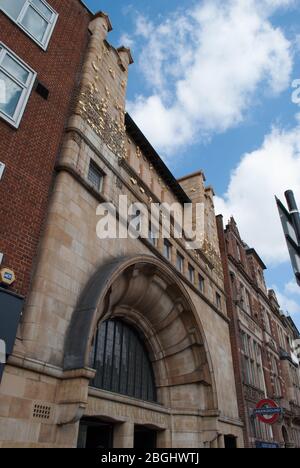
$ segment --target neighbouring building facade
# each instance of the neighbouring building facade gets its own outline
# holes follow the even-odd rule
[[[88,28],[92,15],[78,0],[59,1],[55,0],[49,3],[33,0],[0,0],[0,196],[2,201],[0,208],[0,269],[1,273],[0,292],[0,340],[5,338],[7,355],[12,353],[18,324],[30,286],[37,253],[38,245],[47,211],[49,195],[53,181],[55,164],[62,142],[65,126],[69,117],[72,98],[79,83],[83,62],[90,35]],[[16,277],[13,283],[8,289],[2,279],[9,281],[11,277]],[[3,370],[0,363],[0,377]]]
[[[1,205],[0,249],[4,254],[3,266],[14,271],[17,280],[1,290],[2,295],[18,298],[22,303],[22,314],[14,343],[8,357],[0,385],[0,447],[29,447],[204,448],[243,447],[243,423],[240,418],[231,352],[230,329],[212,188],[206,187],[204,173],[198,172],[177,181],[125,110],[125,99],[129,65],[133,62],[130,51],[123,47],[116,49],[106,41],[111,25],[108,16],[103,13],[92,15],[79,0],[37,0],[15,1],[0,0],[1,12],[0,70],[12,95],[0,104],[1,161],[6,167],[0,186],[2,199],[8,202]],[[177,239],[173,231],[170,239],[156,238],[150,230],[148,238],[100,238],[98,233],[100,219],[99,204],[107,203],[118,216],[121,225],[126,228],[128,221],[123,218],[119,206],[120,196],[126,196],[129,203],[138,202],[149,209],[152,203],[175,204],[175,213],[180,215],[185,203],[200,203],[204,208],[201,218],[195,217],[193,224],[201,234],[201,245],[195,250],[189,250],[184,239]],[[12,304],[4,303],[6,312]]]
[[[227,308],[230,319],[230,331],[240,418],[244,421],[244,432],[245,446],[251,448],[275,447],[300,448],[300,383],[299,360],[299,333],[291,318],[286,316],[280,309],[275,292],[267,289],[264,277],[265,266],[255,250],[248,247],[242,240],[235,220],[232,217],[224,230],[222,215],[218,216],[217,220],[227,299]],[[281,420],[273,426],[262,423],[252,414],[258,402],[266,398],[274,400],[284,411]]]

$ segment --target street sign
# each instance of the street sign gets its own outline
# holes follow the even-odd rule
[[[279,407],[275,401],[268,399],[263,399],[265,400],[261,400],[257,405],[256,408],[253,413],[255,417],[258,417],[259,421],[266,424],[272,425],[278,422],[279,419],[283,412],[282,408]]]
[[[4,268],[0,270],[0,283],[1,283],[7,286],[10,286],[14,283],[16,279],[15,275],[13,271],[7,268]]]
[[[275,443],[265,442],[261,442],[257,441],[256,444],[256,448],[259,449],[278,449],[280,448],[279,444]]]
[[[296,232],[295,225],[293,222],[293,216],[295,213],[290,214],[282,203],[277,197],[276,200],[283,229],[285,236],[290,256],[294,272],[298,284],[300,287],[300,246],[298,240],[298,233]]]

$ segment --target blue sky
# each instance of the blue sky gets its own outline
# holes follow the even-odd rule
[[[300,288],[296,288],[274,201],[275,193],[283,199],[283,191],[289,188],[295,190],[300,205],[300,107],[292,101],[292,82],[300,77],[300,0],[230,0],[226,2],[195,0],[138,0],[86,0],[86,4],[94,11],[102,10],[109,14],[114,30],[109,36],[110,42],[116,46],[123,44],[131,47],[135,63],[130,69],[128,92],[128,109],[141,128],[177,177],[199,169],[204,169],[208,184],[213,185],[217,194],[216,209],[224,214],[225,221],[232,213],[238,222],[242,236],[249,245],[255,247],[268,266],[267,277],[268,286],[275,288],[284,309],[289,311],[300,328]]]

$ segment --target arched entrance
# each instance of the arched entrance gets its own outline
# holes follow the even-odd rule
[[[83,418],[96,418],[103,423],[109,417],[113,418],[116,429],[114,446],[132,446],[134,439],[138,440],[140,432],[156,431],[158,446],[183,446],[198,447],[200,443],[201,421],[200,413],[214,414],[218,407],[211,363],[206,341],[198,314],[185,288],[176,275],[160,261],[153,257],[136,257],[134,258],[120,259],[101,267],[88,284],[74,313],[66,342],[65,359],[65,371],[95,367],[95,349],[99,347],[99,339],[102,354],[106,345],[104,333],[121,333],[121,328],[136,334],[136,344],[140,350],[138,359],[142,356],[146,371],[153,370],[155,385],[155,397],[148,398],[149,388],[143,388],[140,375],[136,376],[142,384],[133,385],[125,391],[121,373],[114,369],[105,381],[105,371],[102,367],[90,385],[88,404]],[[181,417],[183,427],[193,427],[193,432],[180,434],[181,429],[176,427],[176,435],[171,431],[172,421],[177,415]],[[190,440],[182,441],[183,437],[190,437]]]

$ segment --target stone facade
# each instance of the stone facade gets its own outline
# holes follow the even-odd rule
[[[299,415],[300,405],[300,382],[299,361],[296,350],[296,345],[299,333],[290,317],[286,317],[281,310],[274,291],[267,289],[264,278],[264,271],[266,267],[254,249],[250,249],[242,240],[234,219],[232,218],[224,230],[222,216],[218,216],[218,227],[227,296],[227,306],[228,314],[231,319],[230,326],[230,331],[240,418],[244,421],[244,435],[246,447],[253,448],[262,443],[267,444],[276,444],[281,447],[299,447],[300,425]],[[270,426],[259,422],[253,415],[253,411],[260,400],[266,398],[274,399],[284,411],[284,415],[276,425]]]
[[[27,300],[14,351],[7,364],[0,387],[0,447],[76,447],[82,421],[101,421],[113,425],[113,447],[133,447],[135,427],[142,426],[157,432],[157,447],[204,448],[223,448],[230,442],[239,447],[243,447],[243,431],[237,404],[223,274],[211,188],[205,187],[203,173],[197,173],[176,182],[140,131],[125,113],[125,100],[128,68],[132,61],[130,50],[123,48],[115,49],[106,41],[111,25],[108,16],[100,12],[89,24],[90,37],[80,85],[66,129],[56,168],[56,175],[29,296]],[[129,324],[143,337],[153,368],[157,390],[157,403],[151,403],[91,387],[90,383],[96,373],[89,363],[97,325],[105,320],[117,318]],[[149,208],[152,202],[174,203],[180,212],[184,201],[202,202],[204,206],[204,218],[193,220],[201,232],[201,243],[197,250],[187,250],[185,240],[170,237],[170,257],[164,257],[164,241],[161,235],[155,244],[146,238],[100,239],[97,235],[97,210],[99,203],[113,203],[118,213],[119,195],[127,195],[129,202],[141,202]],[[89,176],[91,164],[102,176],[102,184],[96,187]],[[177,262],[178,254],[184,259],[179,272]]]

